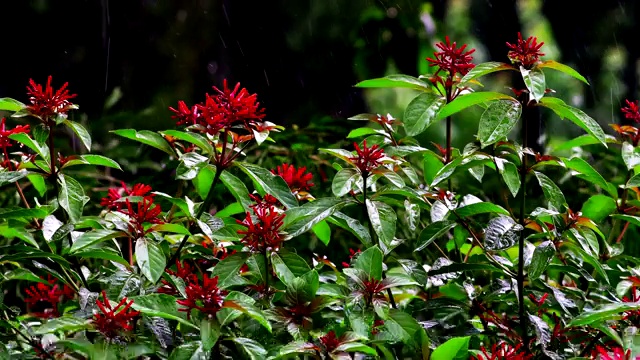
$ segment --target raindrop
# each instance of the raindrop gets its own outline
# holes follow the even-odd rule
[[[245,57],[245,55],[241,46],[238,40],[237,43],[237,44],[240,51],[243,57],[244,55]]]
[[[398,12],[397,8],[393,7],[391,7],[387,9],[386,13],[389,18],[393,18],[397,17],[398,13]]]
[[[231,26],[230,19],[225,5],[223,3],[223,11],[227,22],[229,26]]]
[[[219,36],[222,42],[222,44],[226,50],[227,46],[223,38],[221,33],[219,33]]]
[[[267,69],[263,69],[267,85],[268,86],[270,86],[269,81],[266,70]]]
[[[217,62],[213,61],[212,61],[207,64],[207,69],[209,73],[209,74],[213,75],[217,72],[218,68],[218,66]]]

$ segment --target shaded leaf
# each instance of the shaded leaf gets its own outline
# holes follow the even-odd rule
[[[423,132],[437,120],[436,116],[438,112],[446,103],[446,99],[442,95],[431,93],[423,93],[414,98],[407,106],[404,115],[403,122],[406,133],[409,136],[414,136]]]
[[[522,226],[514,221],[511,217],[504,216],[500,216],[490,220],[485,231],[484,243],[487,250],[501,250],[509,248],[517,242],[518,238],[518,233],[523,230]]]

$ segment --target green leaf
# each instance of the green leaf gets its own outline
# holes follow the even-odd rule
[[[72,254],[83,250],[87,248],[107,240],[113,239],[118,237],[127,236],[124,232],[115,230],[105,229],[97,229],[84,233],[76,239],[71,247],[70,252]]]
[[[85,195],[84,190],[80,182],[79,182],[73,178],[63,174],[58,174],[58,182],[60,186],[58,197],[58,201],[60,205],[67,213],[71,222],[73,223],[78,222],[82,215],[84,205],[91,199]]]
[[[25,106],[24,104],[14,99],[5,97],[6,98],[0,98],[0,111],[7,111],[16,112],[26,107]]]
[[[441,171],[444,166],[442,160],[438,155],[430,151],[424,153],[423,170],[424,179],[426,184],[432,184],[437,174]]]
[[[540,62],[536,65],[536,68],[548,68],[559,71],[563,73],[573,77],[579,80],[588,85],[589,83],[582,75],[572,68],[564,64],[557,62],[553,60],[548,60]]]
[[[248,282],[238,274],[240,269],[244,264],[249,254],[243,253],[236,253],[225,258],[218,263],[213,269],[211,276],[212,278],[218,275],[218,286],[223,289],[235,285],[243,285]]]
[[[34,329],[34,333],[38,335],[60,332],[77,332],[83,330],[91,328],[91,323],[84,319],[69,316],[65,316],[59,318],[51,319],[47,321],[42,325]]]
[[[562,119],[566,118],[571,121],[596,138],[602,144],[607,148],[605,133],[597,122],[582,111],[576,108],[569,106],[560,99],[556,98],[546,97],[540,100],[539,104],[552,110]]]
[[[44,177],[42,175],[38,174],[29,174],[27,177],[38,193],[41,197],[45,195],[47,189]]]
[[[135,253],[136,261],[143,275],[153,283],[157,282],[164,272],[166,264],[166,259],[162,250],[154,241],[144,238],[138,238],[135,242]]]
[[[542,173],[533,171],[543,191],[545,197],[549,202],[556,210],[560,211],[566,203],[565,197],[560,189],[552,180]]]
[[[582,159],[577,157],[571,159],[561,158],[567,168],[578,172],[581,174],[579,177],[595,185],[608,192],[612,197],[617,197],[617,191],[615,186],[605,180],[603,176],[594,169],[589,163]]]
[[[179,312],[175,297],[165,294],[152,293],[152,294],[132,297],[128,299],[134,301],[132,308],[137,311],[139,311],[143,314],[152,317],[160,317],[165,319],[178,321],[178,322],[191,328],[198,329],[198,327],[185,319],[183,312]]]
[[[264,315],[263,312],[254,305],[248,302],[233,301],[229,300],[225,300],[222,306],[224,308],[226,308],[238,310],[255,320],[270,332],[273,331],[270,324]]]
[[[563,248],[567,248],[567,250],[573,252],[576,259],[578,259],[587,263],[594,267],[595,271],[602,277],[607,284],[611,283],[610,282],[606,272],[599,260],[587,252],[577,245],[571,242],[563,242],[561,246]]]
[[[377,246],[373,246],[361,253],[355,261],[354,268],[359,269],[365,272],[370,279],[382,280],[383,262],[383,253]]]
[[[434,241],[438,238],[442,236],[455,227],[457,223],[453,221],[444,220],[442,221],[437,221],[430,224],[424,229],[422,231],[419,238],[417,248],[413,251],[420,251],[424,249]]]
[[[268,170],[256,165],[248,163],[236,162],[233,164],[238,167],[251,178],[257,191],[263,196],[267,193],[275,197],[287,208],[293,208],[298,206],[298,202],[291,192],[288,186],[282,177],[273,174]]]
[[[362,178],[360,174],[356,169],[350,168],[343,168],[337,172],[333,179],[332,184],[332,190],[333,194],[337,197],[341,197],[347,194],[355,188],[356,183],[360,180],[362,183]]]
[[[430,86],[423,81],[417,78],[405,75],[399,74],[401,75],[391,75],[381,78],[371,79],[362,81],[355,85],[356,87],[365,88],[410,88],[415,90],[426,91],[431,91]]]
[[[331,229],[326,220],[323,220],[314,225],[313,224],[312,231],[325,246],[329,244],[331,237]]]
[[[0,208],[0,219],[23,219],[29,221],[33,218],[39,219],[43,219],[48,215],[48,211],[43,208],[32,208],[28,209],[24,208]]]
[[[500,62],[486,62],[477,65],[468,72],[460,81],[461,85],[466,83],[474,79],[478,78],[487,74],[499,71],[506,70],[516,70],[512,65]]]
[[[358,220],[350,217],[341,212],[337,212],[326,220],[350,232],[360,240],[364,246],[370,246],[372,243],[371,235],[366,227],[361,224]]]
[[[114,250],[107,248],[101,248],[101,249],[82,251],[76,252],[71,255],[79,259],[98,259],[116,262],[129,267],[129,262],[120,256],[120,253]]]
[[[590,310],[586,310],[572,319],[567,325],[566,327],[575,327],[591,325],[595,323],[601,323],[607,321],[612,320],[614,316],[630,310],[636,311],[640,309],[640,302],[627,302],[623,303],[614,303],[597,306],[596,308]]]
[[[362,127],[350,131],[348,135],[347,136],[348,139],[360,137],[379,133],[378,132],[378,131],[372,128],[368,127]]]
[[[502,100],[491,102],[480,118],[478,133],[478,137],[481,143],[481,147],[488,146],[506,138],[516,124],[521,115],[522,107],[520,103],[516,101]]]
[[[286,286],[291,283],[292,283],[294,278],[296,277],[276,252],[272,252],[271,255],[271,261],[274,272],[280,281]]]
[[[404,342],[406,344],[411,344],[415,342],[416,335],[423,329],[413,316],[403,311],[396,309],[391,309],[389,312],[389,318],[384,320],[384,324],[385,330],[389,332],[393,340]]]
[[[536,280],[543,274],[546,268],[552,259],[555,255],[556,249],[552,241],[545,241],[537,246],[534,251],[528,271],[528,276],[531,281]]]
[[[291,252],[281,252],[279,255],[293,275],[295,277],[300,277],[308,273],[311,269],[306,261],[301,257],[295,253]]]
[[[592,220],[596,223],[601,223],[604,219],[615,211],[617,207],[614,199],[608,196],[600,194],[598,194],[590,197],[583,205],[581,211],[584,216]]]
[[[190,231],[186,228],[183,226],[179,224],[164,223],[162,224],[156,224],[151,226],[148,230],[149,231],[166,232],[185,235],[191,235]]]
[[[615,219],[619,219],[630,223],[636,226],[640,227],[640,217],[636,216],[629,215],[623,214],[614,214],[610,216]]]
[[[437,119],[442,119],[461,111],[471,106],[489,102],[495,100],[505,100],[518,101],[515,99],[505,94],[494,92],[484,91],[482,92],[475,92],[458,96],[457,98],[443,107],[437,115]]]
[[[28,173],[25,171],[1,171],[0,174],[0,186],[3,186],[7,184],[13,183],[25,177]]]
[[[260,343],[252,339],[243,337],[233,337],[228,340],[230,340],[237,344],[237,345],[249,359],[254,360],[258,360],[265,359],[268,353]]]
[[[588,134],[584,134],[570,140],[564,142],[553,148],[553,151],[550,153],[557,153],[559,152],[590,145],[600,144],[600,142],[597,138],[592,135]],[[615,138],[615,137],[605,134],[606,140],[609,143],[618,141]]]
[[[76,165],[92,165],[103,166],[117,169],[123,171],[117,162],[107,157],[99,155],[89,154],[84,155],[76,155],[70,160],[65,163],[61,168],[65,168]]]
[[[406,133],[409,136],[414,136],[423,132],[431,125],[435,122],[437,113],[446,103],[446,99],[440,95],[432,93],[422,93],[413,99],[406,108],[404,115],[403,122]]]
[[[626,166],[629,171],[633,170],[636,166],[640,165],[640,147],[635,147],[631,144],[627,142],[624,142],[621,147],[621,154],[624,162]]]
[[[176,156],[174,151],[164,138],[160,135],[158,133],[146,130],[137,131],[134,129],[120,129],[111,131],[117,135],[139,142],[143,144],[151,146],[164,152],[172,156]]]
[[[200,328],[202,348],[207,351],[211,350],[217,342],[219,337],[220,337],[221,331],[220,325],[216,319],[205,318],[201,321]]]
[[[460,337],[452,338],[436,348],[433,352],[431,356],[431,360],[449,360],[468,359],[469,355],[469,346],[470,336]]]
[[[205,351],[199,341],[191,341],[174,348],[169,357],[169,360],[201,360],[209,358],[209,352]]]
[[[206,199],[208,194],[211,189],[216,169],[214,165],[208,164],[200,169],[197,174],[197,175],[192,181],[197,192],[201,199]],[[222,174],[223,174],[227,171],[223,171]]]
[[[185,141],[195,145],[201,149],[205,154],[213,154],[214,152],[213,146],[210,143],[205,137],[199,134],[190,132],[186,132],[175,130],[166,130],[161,132],[162,134],[171,136],[177,139]]]
[[[503,250],[511,247],[518,241],[518,233],[523,230],[522,226],[514,221],[511,217],[505,216],[499,216],[494,218],[493,218],[488,222],[485,234],[484,242],[486,250]]]
[[[540,101],[544,96],[546,89],[546,85],[544,73],[540,70],[535,68],[530,70],[526,69],[521,66],[520,69],[524,82],[529,92],[531,100]]]
[[[473,216],[478,214],[489,213],[503,214],[504,215],[509,216],[510,214],[507,210],[500,206],[494,204],[490,202],[477,202],[479,203],[474,203],[455,209],[455,213],[461,218]]]
[[[389,205],[380,201],[372,201],[366,198],[366,206],[370,222],[380,241],[387,246],[389,246],[393,240],[396,232],[397,215],[394,209]]]
[[[191,180],[197,177],[198,173],[205,167],[208,165],[208,158],[195,152],[188,152],[180,156],[180,161],[176,169],[176,179],[183,180]]]
[[[286,211],[283,225],[281,229],[287,231],[291,237],[295,237],[309,230],[315,225],[333,214],[348,205],[356,204],[353,200],[345,200],[333,198],[321,198],[298,207],[292,208]]]
[[[87,150],[91,152],[91,148],[92,142],[91,137],[87,130],[80,124],[76,122],[66,119],[63,123],[68,126],[78,137]]]
[[[499,171],[502,176],[503,180],[509,189],[513,197],[516,197],[519,191],[521,184],[521,180],[519,170],[515,164],[511,162],[505,161],[501,170],[499,167]]]
[[[30,149],[37,153],[48,165],[50,164],[49,151],[48,147],[45,145],[40,145],[35,141],[26,133],[18,133],[9,135],[10,139],[18,142],[26,146]]]

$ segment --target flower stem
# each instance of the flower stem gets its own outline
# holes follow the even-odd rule
[[[218,182],[221,174],[225,169],[221,166],[217,166],[211,186],[205,200],[198,210],[195,216],[195,219],[199,219],[203,214],[204,212],[209,210],[213,202],[215,194],[214,189]],[[166,268],[170,267],[174,262],[180,258],[180,253],[185,245],[190,235],[185,235],[182,240],[177,250],[166,265]]]
[[[518,316],[520,324],[523,342],[525,348],[528,353],[528,343],[527,320],[524,301],[524,262],[525,230],[524,232],[525,223],[526,185],[527,163],[527,158],[524,150],[527,146],[527,117],[523,116],[522,137],[522,143],[523,149],[520,172],[521,190],[521,198],[519,220],[520,225],[523,227],[520,233],[518,245],[519,250],[518,255],[518,270],[517,277],[518,299],[519,307]]]

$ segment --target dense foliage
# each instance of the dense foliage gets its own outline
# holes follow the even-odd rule
[[[639,224],[639,129],[630,125],[612,125],[618,137],[608,136],[588,114],[566,103],[546,86],[545,71],[560,71],[573,81],[588,82],[577,71],[553,60],[541,60],[543,42],[519,36],[506,46],[511,64],[496,62],[473,65],[473,50],[446,39],[427,62],[434,71],[422,76],[394,75],[358,83],[363,88],[407,87],[418,92],[400,119],[391,115],[359,114],[350,119],[367,123],[347,137],[361,140],[350,147],[317,149],[334,172],[329,194],[313,194],[319,178],[302,165],[284,163],[269,170],[248,160],[283,127],[268,121],[256,94],[226,81],[194,106],[181,101],[166,114],[176,120],[176,128],[158,132],[122,128],[111,133],[167,157],[162,168],[172,166],[177,190],[171,194],[151,183],[124,183],[101,194],[89,190],[87,168],[123,170],[114,159],[91,153],[92,138],[82,125],[67,118],[77,107],[66,84],[56,91],[50,77],[45,86],[30,81],[27,105],[11,98],[0,99],[0,108],[24,125],[9,125],[3,117],[0,130],[2,157],[0,183],[7,206],[0,210],[2,288],[0,358],[119,359],[315,358],[350,359],[356,354],[370,358],[473,359],[593,358],[628,359],[638,351],[634,339],[640,312],[638,260],[625,254],[623,240]],[[527,145],[526,125],[547,110],[583,129],[587,133],[560,146],[566,154],[538,154]],[[472,107],[482,107],[476,141],[459,150],[451,146],[453,116]],[[479,78],[503,71],[519,73],[526,88],[512,88],[510,93],[480,90]],[[301,243],[318,240],[328,247],[347,237],[356,245],[340,259],[327,258],[319,245],[311,255]],[[421,143],[419,135],[439,120],[446,121],[446,144]],[[75,137],[84,149],[77,154],[60,153],[60,138]],[[628,101],[620,114],[629,122],[640,121],[638,102]],[[598,153],[608,162],[600,172],[592,165]],[[519,141],[509,140],[510,132],[520,124]]]

